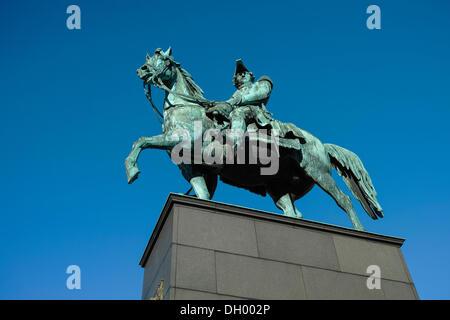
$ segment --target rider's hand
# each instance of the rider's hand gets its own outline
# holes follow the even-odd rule
[[[215,101],[211,101],[213,102],[213,106],[207,109],[206,112],[209,114],[219,114],[226,118],[228,118],[229,115],[232,110],[232,106],[228,103],[227,102]]]

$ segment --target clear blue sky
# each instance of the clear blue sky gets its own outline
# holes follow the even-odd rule
[[[327,143],[337,144],[357,153],[370,173],[385,213],[385,219],[373,221],[366,215],[357,201],[352,200],[363,224],[368,231],[406,238],[403,251],[421,299],[450,299],[450,252],[449,247],[450,203],[448,159],[450,107],[450,5],[447,1],[87,1],[2,1],[0,12],[1,49],[0,54],[0,140],[1,144],[0,171],[0,299],[140,299],[143,272],[138,263],[169,192],[185,192],[189,186],[163,151],[145,150],[140,157],[141,177],[132,185],[127,185],[123,162],[136,138],[159,134],[161,129],[144,95],[135,71],[155,48],[172,46],[174,57],[191,73],[210,99],[225,100],[233,93],[232,78],[235,60],[241,57],[257,77],[266,74],[276,83],[268,107],[278,119],[295,123]],[[348,218],[320,188],[315,187],[308,195],[295,203],[307,219],[351,227]],[[271,200],[220,183],[214,200],[278,213]],[[66,290],[66,266],[78,264],[82,271],[82,290]],[[381,7],[381,30],[367,30],[365,9],[373,3]],[[81,7],[81,30],[67,30],[66,9],[72,3]],[[162,94],[154,90],[154,99],[160,103]]]

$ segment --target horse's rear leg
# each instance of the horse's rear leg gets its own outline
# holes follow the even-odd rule
[[[284,215],[295,218],[301,218],[302,216],[300,212],[295,207],[289,193],[287,193],[278,199],[275,204],[279,208],[283,211]]]
[[[303,218],[303,217],[302,213],[298,210],[294,203],[294,201],[292,201],[295,211],[297,219],[298,218]]]
[[[290,197],[295,214],[295,217],[299,219],[302,219],[303,217],[302,213],[299,211],[295,205],[295,195],[292,193],[290,193]]]
[[[126,165],[128,183],[131,184],[135,180],[136,180],[140,171],[137,166],[137,160],[141,151],[145,149],[151,148],[156,149],[163,149],[167,150],[173,148],[180,141],[174,141],[169,137],[163,134],[151,137],[142,137],[133,144],[131,152],[125,160],[125,167]]]
[[[332,177],[330,173],[321,173],[316,177],[312,177],[318,185],[334,199],[340,208],[341,208],[346,212],[350,219],[353,225],[356,230],[365,231],[359,220],[354,210],[350,197],[348,196],[341,190],[339,188]]]
[[[294,205],[291,197],[289,193],[279,192],[280,190],[274,186],[269,186],[267,191],[273,200],[277,208],[278,208],[284,212],[282,213],[286,216],[297,218],[301,218],[301,213],[296,209]]]
[[[295,207],[292,200],[291,194],[289,193],[289,189],[286,185],[279,181],[273,181],[267,185],[267,192],[271,197],[277,207],[282,210],[284,215],[287,216],[297,218],[301,218],[301,214]]]

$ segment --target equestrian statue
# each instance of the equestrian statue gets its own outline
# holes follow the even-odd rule
[[[240,59],[236,61],[236,66],[233,81],[236,91],[227,101],[213,101],[204,98],[202,89],[195,83],[191,75],[175,61],[170,48],[165,51],[157,49],[151,57],[147,54],[145,63],[137,70],[138,77],[142,80],[146,94],[162,124],[162,134],[150,137],[142,137],[133,144],[132,149],[125,161],[128,183],[135,181],[140,173],[137,163],[140,152],[145,149],[157,149],[166,150],[194,191],[197,198],[209,200],[213,197],[219,177],[225,183],[242,188],[263,196],[270,195],[276,205],[287,217],[302,218],[300,211],[295,207],[294,202],[309,192],[316,184],[333,198],[339,207],[346,212],[356,230],[364,230],[356,214],[349,196],[339,189],[331,174],[332,167],[336,170],[352,193],[372,219],[383,218],[382,208],[376,199],[377,195],[369,175],[358,156],[353,152],[333,144],[324,144],[316,137],[291,123],[284,123],[273,118],[271,113],[266,108],[274,83],[267,75],[256,79]],[[151,97],[151,85],[165,91],[164,103],[162,112],[155,106]],[[225,137],[227,143],[221,143]]]

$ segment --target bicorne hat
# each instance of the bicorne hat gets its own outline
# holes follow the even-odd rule
[[[236,60],[235,76],[240,73],[245,72],[250,72],[246,67],[241,59],[237,59],[239,60]]]

